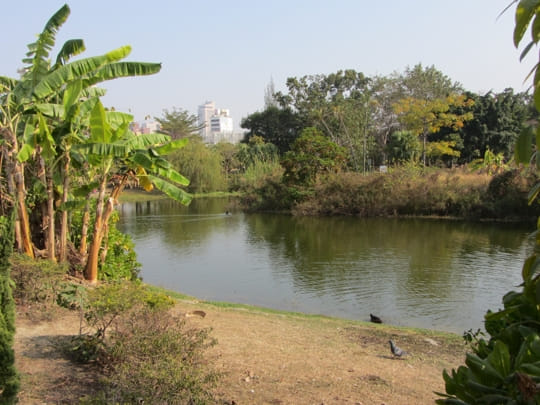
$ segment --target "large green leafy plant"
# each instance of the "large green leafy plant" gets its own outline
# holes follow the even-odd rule
[[[476,335],[471,346],[473,352],[466,355],[465,365],[449,373],[445,370],[443,374],[446,387],[446,394],[439,394],[444,397],[436,402],[440,404],[540,404],[540,233],[536,231],[534,253],[523,263],[521,291],[509,291],[503,298],[504,308],[496,312],[489,311],[485,317],[485,329],[489,336],[489,340]],[[529,26],[532,38],[523,50],[521,58],[527,55],[531,48],[540,41],[540,0],[520,0],[516,9],[516,21],[514,33],[514,43],[516,47],[521,43]],[[529,127],[522,132],[517,144],[515,155],[517,163],[527,164],[533,161],[537,171],[540,169],[540,154],[536,153],[540,146],[540,127]],[[533,77],[533,90],[535,106],[540,112],[540,63],[530,72]],[[529,203],[533,203],[540,191],[540,184],[535,184],[529,195]],[[536,226],[540,229],[540,220]]]

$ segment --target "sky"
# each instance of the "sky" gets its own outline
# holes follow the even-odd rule
[[[74,0],[70,1],[44,0],[6,1],[2,8],[0,75],[16,78],[29,44],[35,40],[49,18],[67,2],[72,12],[56,36],[57,46],[51,54],[52,58],[67,39],[82,38],[86,46],[84,57],[97,56],[124,45],[132,45],[132,52],[125,60],[162,63],[161,72],[151,76],[119,79],[102,85],[108,91],[103,100],[105,106],[133,114],[138,122],[147,117],[162,117],[164,111],[179,107],[196,115],[198,106],[213,100],[218,108],[228,108],[238,130],[241,118],[264,109],[264,93],[272,80],[276,90],[286,91],[286,78],[331,73],[351,68],[368,76],[388,75],[416,65],[433,66],[468,90],[482,94],[489,91],[499,92],[509,87],[526,92],[530,83],[525,80],[535,61],[537,51],[520,63],[520,51],[514,47],[512,40],[515,6],[499,16],[512,0],[331,0],[226,0],[152,0]]]

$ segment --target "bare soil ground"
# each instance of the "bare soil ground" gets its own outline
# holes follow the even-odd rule
[[[383,325],[290,314],[272,313],[255,309],[222,307],[193,301],[180,301],[174,309],[179,315],[202,309],[206,317],[194,316],[187,318],[187,322],[199,328],[212,327],[212,335],[219,343],[208,352],[212,366],[223,374],[215,395],[217,404],[376,404],[380,405],[433,404],[435,397],[434,391],[445,391],[441,370],[455,368],[464,361],[465,348],[460,337],[421,331],[414,331]],[[17,329],[15,346],[17,367],[22,376],[20,404],[73,404],[100,387],[95,368],[74,364],[65,358],[60,347],[62,341],[79,333],[79,314],[73,311],[59,310],[45,319],[40,319],[23,308],[18,308]],[[410,353],[404,358],[395,358],[390,354],[388,339],[393,339],[400,347]]]

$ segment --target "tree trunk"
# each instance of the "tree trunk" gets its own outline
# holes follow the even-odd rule
[[[52,261],[56,262],[55,245],[54,196],[54,186],[52,178],[47,171],[44,160],[41,154],[41,146],[36,146],[37,176],[45,187],[47,196],[46,202],[42,207],[42,226],[45,242],[45,250],[47,253],[47,258]]]
[[[49,220],[46,240],[47,244],[48,258],[54,262],[56,262],[55,229],[55,220],[54,197],[54,183],[52,177],[52,173],[47,176],[47,216]]]
[[[107,238],[101,254],[101,261],[105,262],[107,256],[108,250],[108,243],[109,221],[110,217],[114,211],[116,205],[118,201],[118,198],[124,188],[128,178],[128,175],[124,175],[120,183],[114,187],[109,198],[105,207],[103,218],[103,237],[107,236]]]
[[[99,187],[98,201],[97,202],[95,220],[93,231],[93,239],[89,250],[87,262],[85,270],[85,278],[92,283],[97,283],[99,252],[103,236],[103,219],[104,203],[107,179],[103,178]]]
[[[105,194],[106,180],[103,180],[100,187],[96,212],[96,217],[94,227],[93,240],[89,252],[85,274],[85,278],[92,283],[96,283],[98,274],[98,262],[100,258],[99,252],[100,250],[101,244],[108,228],[108,223],[110,216],[111,216],[118,197],[124,188],[128,175],[124,175],[120,183],[114,187],[105,206]],[[104,261],[106,258],[106,252],[100,257]]]
[[[23,252],[30,257],[34,259],[34,253],[31,239],[29,218],[25,202],[26,196],[24,181],[24,164],[17,160],[18,146],[17,140],[13,131],[9,128],[4,128],[3,133],[6,140],[7,146],[6,166],[11,177],[11,179],[8,178],[8,185],[12,178],[12,188],[13,195],[17,209],[16,231],[17,237],[17,249]]]
[[[103,224],[104,228],[103,234],[104,236],[103,246],[102,246],[100,258],[101,263],[104,263],[106,259],[108,253],[109,241],[109,236],[108,238],[109,232],[109,225],[107,220],[104,220]]]
[[[84,260],[86,260],[88,254],[87,249],[87,240],[88,232],[90,217],[90,195],[88,195],[83,214],[82,218],[81,233],[81,239],[80,241],[79,252]]]
[[[26,255],[32,258],[35,258],[31,239],[29,218],[25,202],[26,194],[24,183],[24,166],[20,163],[16,163],[15,166],[15,176],[14,176],[16,188],[17,211],[19,222],[22,245],[22,249]]]
[[[64,207],[62,211],[61,218],[60,226],[59,255],[59,261],[64,263],[67,259],[67,245],[68,223],[68,212]],[[64,158],[63,175],[63,191],[61,203],[63,205],[67,202],[68,198],[69,184],[69,174],[70,160],[69,151],[66,151]]]
[[[2,147],[3,163],[5,169],[8,192],[12,199],[14,199],[10,202],[15,208],[16,204],[15,198],[16,194],[16,188],[14,180],[12,167],[10,158],[9,157],[9,153],[6,147]],[[21,228],[21,223],[18,215],[15,215],[14,222],[14,227],[15,245],[19,251],[22,251],[23,241],[22,243]]]

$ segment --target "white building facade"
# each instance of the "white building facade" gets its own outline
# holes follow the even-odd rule
[[[208,101],[204,104],[199,106],[198,111],[198,123],[201,128],[199,133],[205,143],[212,144],[216,144],[220,142],[238,143],[242,137],[234,133],[234,123],[232,118],[228,109],[216,109],[214,102]]]

